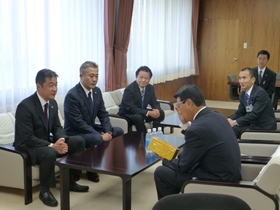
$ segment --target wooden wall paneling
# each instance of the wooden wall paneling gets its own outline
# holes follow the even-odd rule
[[[240,44],[238,55],[239,55],[238,68],[239,70],[245,67],[257,67],[257,52],[263,49],[270,51],[271,57],[267,65],[270,68],[276,72],[279,72],[279,37],[280,31],[279,24],[280,26],[280,21],[273,21],[266,19],[259,18],[257,19],[250,19],[244,20],[240,22],[240,28],[241,28],[239,36]],[[247,49],[243,49],[243,43],[245,42],[248,44]]]
[[[206,99],[211,100],[220,100],[225,101],[229,99],[228,92],[227,78],[227,74],[231,73],[236,72],[237,64],[232,60],[238,56],[238,36],[239,20],[229,20],[214,19],[210,20],[204,20],[200,22],[201,27],[200,34],[201,32],[200,41],[200,66],[199,85],[203,91]]]
[[[174,97],[175,94],[183,85],[188,84],[196,84],[196,80],[197,80],[196,76],[193,76],[185,78],[180,78],[172,81],[168,81],[164,83],[154,84],[155,91],[157,99],[166,100],[170,101],[174,103],[176,102],[176,99]]]
[[[244,67],[255,67],[257,64],[257,52],[261,49],[267,49],[271,54],[271,58],[267,66],[273,70],[280,73],[280,45],[279,41],[280,27],[280,0],[201,0],[200,7],[200,18],[198,32],[198,51],[200,70],[200,75],[196,77],[189,77],[154,85],[156,92],[158,98],[173,101],[173,95],[180,87],[187,83],[199,85],[205,94],[206,99],[213,100],[217,100],[232,101],[228,98],[227,73],[233,73],[239,74],[240,69]],[[242,48],[245,41],[248,45],[247,49]],[[237,57],[237,62],[232,62],[233,57]]]

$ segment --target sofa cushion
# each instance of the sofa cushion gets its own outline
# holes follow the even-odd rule
[[[14,141],[14,134],[15,118],[13,114],[8,112],[6,113],[1,113],[0,116],[0,128],[1,126],[0,133],[0,144],[4,145],[5,144],[12,145]]]
[[[104,102],[106,110],[110,113],[108,114],[117,114],[119,109],[119,106],[115,104],[115,103],[109,92],[103,92],[102,95]]]

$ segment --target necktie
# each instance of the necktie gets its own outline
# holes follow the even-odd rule
[[[93,101],[91,95],[91,90],[88,94],[88,98],[90,110],[91,115],[93,112]]]
[[[259,74],[259,79],[258,77],[259,84],[261,84],[262,76],[262,71],[260,71]]]
[[[249,106],[250,104],[250,97],[246,92],[245,95],[246,106]]]
[[[45,123],[48,127],[48,104],[47,102],[44,106],[44,117]]]
[[[142,109],[144,109],[144,100],[145,90],[143,89],[141,90],[142,104]]]

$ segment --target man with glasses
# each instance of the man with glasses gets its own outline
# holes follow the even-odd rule
[[[130,119],[132,123],[136,126],[137,131],[142,132],[146,132],[146,128],[144,122],[158,121],[162,121],[165,117],[164,112],[160,107],[159,103],[157,101],[155,94],[154,88],[149,82],[152,77],[152,72],[150,68],[146,66],[141,66],[136,72],[136,80],[129,85],[125,88],[122,100],[118,114],[126,117]],[[150,104],[151,109],[146,108]]]
[[[160,199],[167,195],[179,193],[184,182],[193,178],[194,177],[201,179],[216,180],[231,181],[237,181],[241,180],[241,169],[240,150],[234,133],[226,118],[221,114],[213,111],[206,107],[205,100],[202,92],[197,86],[191,85],[184,85],[174,96],[177,100],[177,104],[176,109],[182,125],[186,125],[190,120],[191,124],[184,132],[186,142],[177,159],[168,160],[164,159],[162,161],[162,165],[157,168],[154,173],[154,177],[157,191],[158,199]]]

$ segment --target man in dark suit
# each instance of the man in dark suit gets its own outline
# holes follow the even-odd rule
[[[235,181],[241,180],[241,165],[239,145],[233,131],[228,123],[226,118],[221,114],[213,111],[206,107],[205,100],[202,92],[197,86],[191,85],[184,85],[174,96],[177,100],[177,104],[176,108],[185,137],[186,142],[183,148],[182,152],[180,152],[177,159],[170,160],[162,159],[162,165],[157,168],[154,173],[154,177],[157,191],[158,199],[171,194],[176,194],[180,192],[182,184],[193,177],[204,179],[216,180]],[[190,126],[188,126],[188,121],[192,122]]]
[[[112,127],[109,117],[108,113],[105,108],[103,99],[101,91],[96,85],[98,81],[98,66],[95,62],[87,61],[81,65],[80,70],[80,82],[74,87],[68,91],[65,98],[64,105],[64,110],[65,122],[64,128],[67,135],[78,135],[84,138],[86,144],[86,148],[93,147],[99,145],[104,141],[109,141],[116,136],[123,135],[123,130],[118,127]],[[99,177],[97,173],[86,172],[88,179],[94,182],[99,182]],[[101,124],[96,124],[95,120],[97,116]]]
[[[41,188],[39,197],[45,205],[52,206],[56,206],[59,204],[50,191],[50,187],[55,187],[55,174],[54,170],[56,158],[68,154],[70,155],[85,150],[85,145],[84,140],[78,136],[68,137],[63,130],[59,120],[57,103],[54,99],[57,92],[57,79],[58,75],[55,72],[48,69],[42,69],[37,73],[36,82],[37,92],[22,101],[17,107],[15,117],[16,117],[15,126],[15,139],[14,146],[18,149],[27,151],[30,155],[32,163],[39,165],[40,186]],[[89,188],[85,186],[78,185],[74,180],[74,176],[79,176],[80,171],[74,170],[70,170],[70,190],[78,192],[87,192]]]
[[[154,88],[149,82],[152,77],[152,72],[149,67],[145,66],[141,66],[136,72],[136,80],[129,85],[125,88],[122,100],[118,114],[126,117],[130,119],[132,123],[136,126],[137,131],[142,132],[146,132],[146,128],[143,121],[149,122],[154,121],[163,121],[165,116],[163,111],[160,107],[159,103],[157,101],[155,94]],[[152,109],[146,109],[149,104]]]
[[[276,124],[276,120],[272,104],[270,99],[268,95],[262,87],[255,85],[255,77],[254,70],[249,68],[245,68],[240,71],[239,76],[239,81],[241,89],[240,98],[239,96],[240,103],[237,110],[228,120],[234,131],[238,139],[242,132],[246,129],[254,129],[271,130],[275,130],[277,125]]]
[[[273,93],[275,92],[276,74],[276,73],[268,68],[267,67],[266,65],[270,58],[270,54],[269,52],[265,50],[262,50],[258,52],[257,56],[257,60],[258,66],[253,69],[255,74],[255,85],[262,87],[267,93],[271,99]]]

